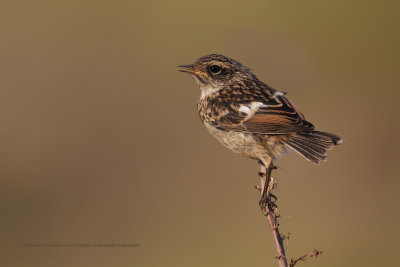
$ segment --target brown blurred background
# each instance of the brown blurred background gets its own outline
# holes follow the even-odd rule
[[[259,181],[256,162],[231,153],[211,137],[198,119],[196,104],[199,93],[192,78],[175,70],[175,65],[186,64],[205,54],[220,53],[234,58],[253,69],[259,78],[277,89],[284,91],[319,129],[338,133],[345,137],[345,143],[329,153],[328,162],[317,167],[293,153],[277,163],[281,167],[274,175],[279,179],[278,202],[282,217],[280,231],[292,233],[287,252],[289,257],[297,257],[315,248],[323,249],[323,255],[298,266],[392,266],[399,262],[396,257],[399,244],[399,129],[399,4],[395,1],[257,1],[250,2],[194,1],[9,1],[3,0],[0,9],[0,98],[1,266],[275,266],[273,242],[257,204],[259,196],[253,188]],[[138,242],[140,248],[25,248],[23,242],[86,243],[109,243]]]

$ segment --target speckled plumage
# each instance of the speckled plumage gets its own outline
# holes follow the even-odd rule
[[[272,88],[258,79],[249,69],[233,59],[220,55],[212,54],[198,59],[191,65],[179,66],[179,70],[192,74],[201,92],[198,107],[200,118],[210,133],[229,149],[244,156],[262,161],[267,166],[274,160],[279,158],[290,150],[294,150],[312,162],[317,163],[326,159],[326,151],[336,145],[341,143],[342,138],[334,134],[316,131],[311,123],[305,120],[304,116],[283,93]]]

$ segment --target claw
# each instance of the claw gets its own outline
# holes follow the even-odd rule
[[[265,199],[262,197],[259,202],[259,205],[264,215],[268,215],[270,213],[271,207],[274,207],[272,206],[276,204],[271,203],[269,199]]]
[[[262,199],[259,201],[259,205],[263,214],[266,216],[270,213],[268,207],[268,206]]]

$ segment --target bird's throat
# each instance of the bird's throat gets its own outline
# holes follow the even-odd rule
[[[221,89],[221,86],[216,85],[216,84],[204,82],[199,80],[195,77],[195,80],[199,89],[200,89],[200,99],[202,99],[213,94],[217,92]]]

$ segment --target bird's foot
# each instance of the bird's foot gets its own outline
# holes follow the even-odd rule
[[[261,210],[266,217],[269,214],[274,214],[274,210],[278,207],[277,206],[275,203],[276,199],[277,199],[274,195],[270,194],[269,193],[269,197],[266,197],[262,196],[259,202],[259,207],[260,205]],[[273,198],[274,200],[271,199]]]

